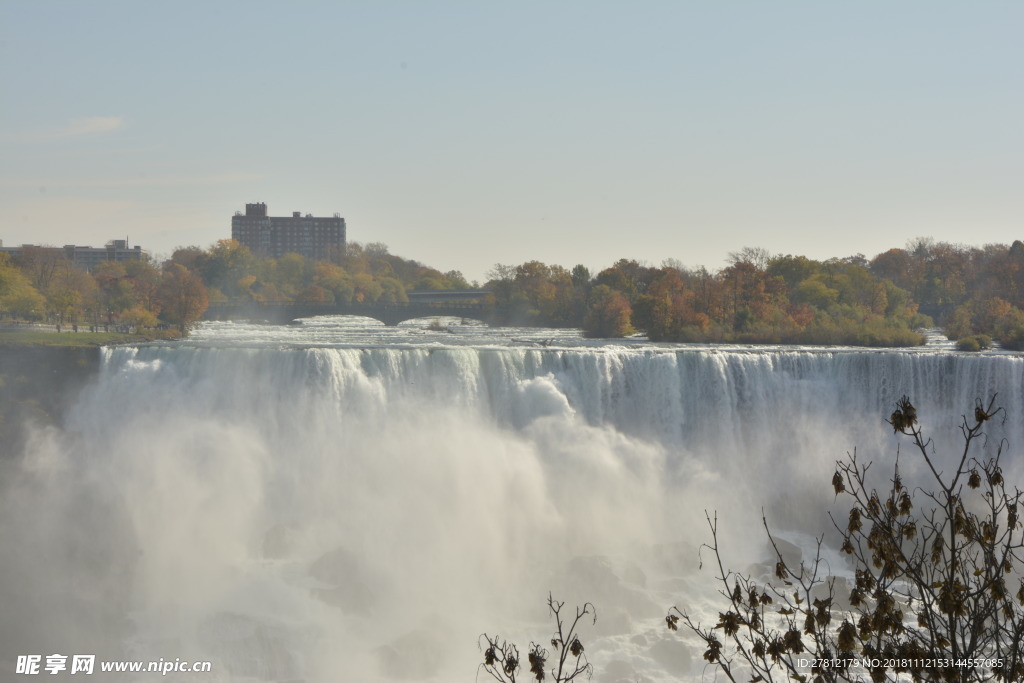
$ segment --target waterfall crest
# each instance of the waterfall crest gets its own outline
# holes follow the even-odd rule
[[[700,608],[712,576],[697,572],[696,549],[705,538],[704,510],[718,510],[741,565],[759,561],[761,509],[795,535],[823,530],[833,498],[828,486],[834,461],[852,449],[891,468],[898,442],[883,420],[901,394],[910,395],[938,445],[955,438],[959,416],[973,410],[974,400],[998,394],[1008,419],[992,426],[990,446],[1004,438],[1018,450],[1024,443],[1024,361],[1019,356],[880,351],[460,347],[274,348],[156,346],[106,349],[101,373],[58,429],[40,429],[20,462],[4,467],[0,543],[25,550],[2,566],[0,602],[9,606],[0,660],[46,647],[124,657],[211,659],[215,670],[200,680],[466,680],[475,670],[477,635],[497,629],[527,640],[545,635],[543,600],[552,589],[565,599],[595,602],[600,614],[592,659],[652,680],[677,680],[700,670],[699,660],[659,629],[665,608],[681,600]]]

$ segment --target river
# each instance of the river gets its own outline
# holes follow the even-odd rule
[[[992,425],[989,448],[1005,438],[1015,454],[1024,442],[1024,357],[1008,353],[963,354],[936,340],[924,349],[883,350],[652,344],[644,340],[592,341],[566,330],[492,329],[452,320],[387,328],[356,318],[322,318],[287,327],[206,322],[186,342],[104,349],[100,371],[57,426],[36,428],[23,455],[0,469],[0,628],[0,666],[8,671],[19,654],[96,653],[99,659],[211,661],[211,673],[164,677],[184,681],[470,681],[477,677],[480,633],[545,643],[551,631],[545,605],[549,591],[568,606],[592,602],[599,618],[580,633],[598,682],[697,680],[706,664],[692,638],[665,630],[664,615],[671,605],[713,617],[718,611],[706,550],[701,570],[699,545],[709,540],[705,511],[718,515],[727,566],[754,571],[769,558],[760,521],[762,511],[795,553],[829,525],[827,512],[838,508],[829,482],[837,460],[854,449],[883,475],[895,462],[899,441],[883,421],[903,393],[911,396],[943,460],[956,449],[958,416],[973,411],[975,398],[997,394],[1007,419]],[[912,479],[922,473],[904,442],[900,467]],[[1008,479],[1020,481],[1019,459],[1006,459]],[[833,552],[835,575],[849,571]]]

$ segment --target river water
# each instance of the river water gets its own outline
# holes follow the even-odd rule
[[[894,464],[899,443],[883,420],[903,393],[911,396],[945,463],[955,450],[958,416],[973,411],[975,398],[997,394],[1007,419],[992,425],[989,451],[1004,438],[1013,456],[1024,442],[1024,357],[1007,353],[960,354],[941,341],[919,350],[728,347],[583,340],[574,330],[493,329],[452,320],[387,328],[360,318],[323,318],[285,327],[228,323],[204,323],[186,342],[105,349],[101,372],[58,427],[38,428],[20,461],[4,464],[0,488],[0,587],[1,667],[11,671],[17,654],[96,653],[99,659],[211,661],[211,673],[168,675],[166,681],[468,681],[478,676],[478,635],[499,633],[522,644],[551,638],[545,603],[549,592],[571,606],[591,601],[599,618],[580,633],[599,682],[698,680],[705,664],[693,639],[664,629],[664,615],[671,605],[714,618],[714,574],[698,548],[709,539],[705,513],[717,514],[727,566],[757,573],[769,558],[760,520],[762,511],[794,554],[829,527],[828,510],[839,510],[829,484],[835,461],[854,449],[883,476]],[[925,476],[904,443],[900,468],[910,478]],[[850,572],[838,555],[826,550],[835,576]],[[1019,461],[1007,456],[1007,476],[1020,478]]]

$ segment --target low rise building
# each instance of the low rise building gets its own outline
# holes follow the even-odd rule
[[[89,271],[101,263],[108,261],[120,262],[130,260],[148,260],[150,254],[140,246],[129,247],[127,238],[123,240],[112,240],[103,247],[80,246],[71,244],[60,247],[56,247],[25,244],[15,247],[4,247],[0,241],[0,253],[6,253],[14,260],[22,258],[26,251],[39,250],[43,253],[50,256],[61,256],[72,261],[74,266]]]

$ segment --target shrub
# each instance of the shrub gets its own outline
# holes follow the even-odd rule
[[[984,425],[1003,410],[977,400],[972,416],[962,418],[963,448],[957,451],[955,468],[940,469],[932,441],[922,433],[913,404],[903,396],[888,421],[895,431],[909,438],[915,457],[922,459],[931,478],[931,490],[906,486],[896,463],[886,493],[880,494],[868,480],[869,463],[860,463],[855,453],[838,462],[832,482],[836,495],[851,501],[849,515],[833,523],[854,568],[854,584],[845,587],[827,572],[822,553],[823,536],[813,559],[796,567],[786,563],[763,517],[764,528],[775,551],[775,579],[762,584],[750,576],[725,570],[720,557],[716,518],[707,516],[713,542],[708,547],[717,562],[717,579],[726,603],[713,627],[702,624],[675,607],[666,615],[667,626],[675,631],[681,621],[705,643],[704,659],[718,668],[728,680],[865,681],[1019,681],[1024,679],[1024,580],[1021,576],[1024,535],[1021,522],[1021,490],[1007,488],[1000,462],[1005,443],[998,443],[994,457],[974,456],[971,449],[985,440]],[[928,505],[915,513],[915,502]]]
[[[1024,325],[1017,325],[1013,326],[1009,326],[999,338],[1000,345],[1005,349],[1019,351],[1024,351]]]
[[[596,623],[596,610],[590,602],[576,608],[576,616],[570,624],[562,615],[564,602],[555,601],[549,593],[548,604],[549,611],[556,623],[556,629],[549,641],[553,651],[554,660],[550,670],[553,683],[566,683],[584,675],[589,678],[593,669],[586,656],[584,647],[579,638],[577,629],[584,617],[592,616],[592,623]],[[498,636],[491,637],[485,633],[480,638],[485,658],[479,668],[501,683],[515,683],[523,665],[518,646],[503,640]],[[545,668],[549,657],[548,649],[537,643],[531,641],[528,652],[529,678],[538,681],[544,681],[548,672]]]
[[[973,335],[962,338],[957,341],[957,348],[962,351],[976,352],[991,348],[991,339],[988,335],[980,334],[978,335]]]

